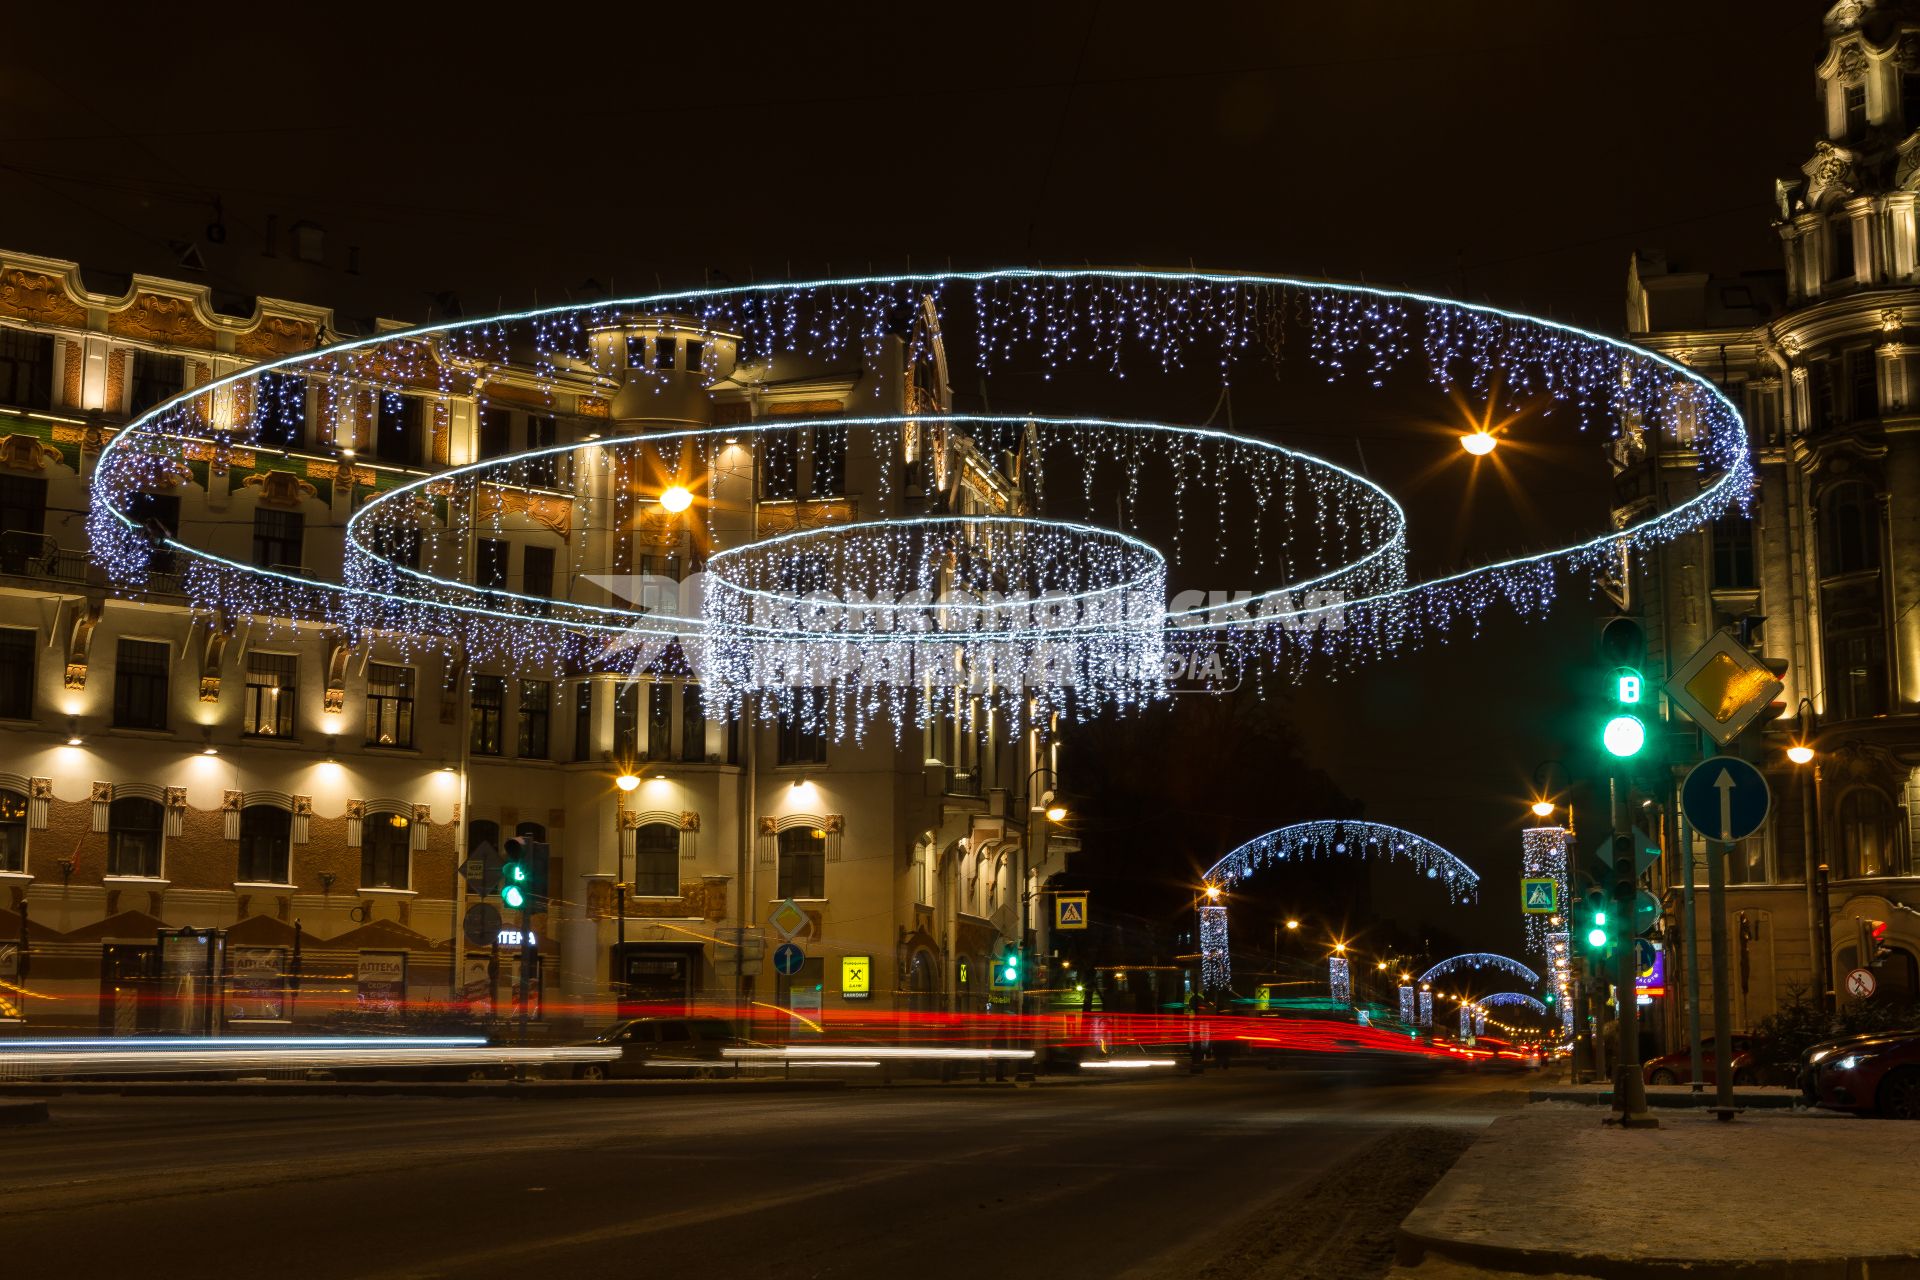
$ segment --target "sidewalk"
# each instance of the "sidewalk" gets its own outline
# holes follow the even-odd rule
[[[1534,1275],[1562,1274],[1615,1280],[1662,1275],[1770,1280],[1774,1277],[1920,1277],[1920,1186],[1906,1176],[1920,1157],[1920,1124],[1774,1112],[1748,1114],[1729,1124],[1694,1114],[1662,1114],[1659,1129],[1623,1131],[1602,1125],[1596,1113],[1536,1107],[1495,1122],[1400,1226],[1398,1278],[1433,1280],[1460,1275],[1462,1267]]]
[[[1607,1083],[1584,1085],[1560,1085],[1532,1089],[1529,1093],[1529,1101],[1572,1103],[1610,1107],[1612,1100],[1612,1085]],[[1741,1108],[1792,1109],[1801,1101],[1800,1091],[1789,1087],[1755,1086],[1735,1086],[1732,1091],[1734,1105]],[[1646,1101],[1650,1108],[1700,1108],[1714,1105],[1716,1095],[1713,1086],[1707,1086],[1701,1094],[1695,1094],[1689,1085],[1645,1086]]]

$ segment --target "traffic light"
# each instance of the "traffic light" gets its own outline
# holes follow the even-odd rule
[[[506,860],[501,869],[499,893],[502,905],[512,910],[525,911],[529,909],[530,891],[530,874],[527,850],[528,841],[515,837],[506,841],[503,852]]]
[[[1576,933],[1584,950],[1591,956],[1599,957],[1607,954],[1612,948],[1615,932],[1614,917],[1610,915],[1610,895],[1606,888],[1596,886],[1586,893],[1575,915]]]
[[[1639,714],[1645,695],[1645,681],[1642,672],[1646,652],[1644,628],[1635,618],[1615,617],[1603,625],[1598,646],[1601,659],[1609,668],[1606,689],[1609,707],[1600,739],[1607,752],[1616,758],[1629,759],[1639,754],[1646,744],[1646,726]]]
[[[523,837],[524,849],[523,864],[527,872],[525,887],[529,912],[538,913],[548,911],[549,902],[550,846],[545,841]]]
[[[1777,681],[1783,681],[1789,664],[1785,658],[1767,658],[1758,653],[1767,616],[1747,614],[1741,617],[1734,625],[1734,635],[1739,644],[1750,651]],[[1746,731],[1764,728],[1767,724],[1786,715],[1790,709],[1784,700],[1775,699],[1755,715]]]
[[[1019,985],[1022,973],[1023,961],[1021,949],[1009,943],[1005,948],[999,962],[999,975],[1003,985],[1014,986]]]
[[[1859,967],[1870,967],[1879,965],[1890,953],[1887,937],[1888,923],[1882,920],[1859,918],[1857,922],[1859,937],[1857,954]]]

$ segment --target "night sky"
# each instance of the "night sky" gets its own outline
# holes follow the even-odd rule
[[[633,5],[473,9],[445,22],[413,17],[405,5],[202,13],[152,5],[9,41],[0,82],[0,244],[81,262],[98,288],[131,270],[204,281],[243,300],[258,292],[407,320],[666,287],[892,269],[1077,264],[1219,267],[1337,277],[1432,290],[1620,331],[1628,253],[1660,247],[1680,266],[1730,271],[1778,265],[1768,193],[1811,153],[1821,4],[1769,2],[1148,5],[1030,2],[1018,5]],[[1590,652],[1592,604],[1573,597],[1545,623],[1495,618],[1479,637],[1390,661],[1288,699],[1303,751],[1374,819],[1409,826],[1460,852],[1488,878],[1482,907],[1461,911],[1376,875],[1376,903],[1497,949],[1517,945],[1518,816],[1537,763],[1563,755],[1573,699],[1567,668]],[[1301,397],[1236,387],[1234,424],[1363,468],[1408,503],[1423,569],[1569,541],[1603,527],[1607,490],[1598,441],[1552,421],[1515,424],[1506,485],[1487,466],[1474,473],[1446,429],[1453,407],[1433,395]],[[1119,409],[1197,422],[1217,411],[1217,387],[1167,386]],[[326,229],[326,264],[263,255],[270,218],[282,237],[300,219]],[[1043,389],[1015,375],[984,388],[996,413],[1047,408]]]

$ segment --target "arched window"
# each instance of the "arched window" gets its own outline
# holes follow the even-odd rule
[[[25,868],[25,854],[28,824],[28,798],[23,794],[12,790],[0,789],[0,871],[23,872]]]
[[[291,812],[275,806],[256,804],[245,807],[241,813],[238,876],[240,881],[282,884],[288,883],[290,874]]]
[[[1880,542],[1876,500],[1865,482],[1851,481],[1830,488],[1820,499],[1820,569],[1823,578],[1875,569],[1880,565]]]
[[[161,874],[164,813],[160,803],[147,798],[130,796],[114,799],[109,808],[108,875],[157,878]]]
[[[633,893],[642,896],[675,896],[679,894],[678,872],[680,833],[674,826],[660,821],[643,825],[634,831]]]
[[[778,832],[778,891],[783,898],[806,899],[824,899],[825,832],[818,828],[792,827]]]
[[[1838,831],[1843,875],[1852,878],[1908,875],[1907,845],[1898,810],[1884,793],[1875,788],[1862,786],[1843,794],[1837,808]]]
[[[410,885],[411,820],[406,816],[395,812],[368,812],[362,822],[362,865],[361,888],[408,889]]]

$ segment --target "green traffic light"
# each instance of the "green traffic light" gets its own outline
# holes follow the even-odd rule
[[[523,909],[527,899],[523,890],[516,884],[511,884],[504,885],[501,891],[501,899],[503,904],[512,909]]]
[[[1615,757],[1626,758],[1636,755],[1645,744],[1645,726],[1636,716],[1622,714],[1611,718],[1604,727],[1602,738],[1604,747]]]
[[[1609,939],[1605,928],[1596,926],[1589,933],[1587,937],[1588,944],[1595,949],[1605,947]]]

